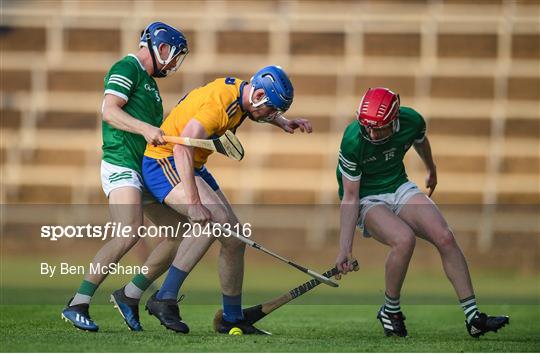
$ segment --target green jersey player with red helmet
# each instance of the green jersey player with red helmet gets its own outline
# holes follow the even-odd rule
[[[471,336],[478,337],[489,331],[495,332],[510,322],[508,316],[488,316],[478,310],[471,280],[466,260],[446,221],[430,197],[437,184],[436,166],[433,160],[429,141],[426,135],[426,125],[422,116],[411,108],[400,106],[399,95],[386,88],[369,88],[362,99],[357,112],[357,119],[346,128],[340,147],[337,175],[341,202],[340,249],[336,262],[338,269],[345,274],[352,269],[352,248],[355,226],[363,230],[364,236],[371,237],[390,247],[385,269],[385,300],[377,315],[386,336],[408,336],[400,306],[400,292],[415,245],[416,235],[433,244],[439,251],[446,274],[455,289],[466,318],[466,328]],[[429,171],[425,186],[429,189],[429,195],[423,194],[414,183],[408,180],[403,161],[404,155],[412,145]]]

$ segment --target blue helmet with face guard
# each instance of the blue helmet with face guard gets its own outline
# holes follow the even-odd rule
[[[290,107],[293,101],[294,95],[294,91],[293,86],[288,76],[281,67],[272,65],[265,67],[257,72],[251,79],[251,87],[250,102],[253,107],[258,107],[264,104],[265,105],[272,107],[281,112],[287,111]],[[252,100],[253,92],[258,89],[264,89],[265,97],[257,103],[253,103]]]
[[[174,72],[178,69],[188,53],[189,52],[187,40],[182,32],[162,22],[153,22],[146,27],[141,34],[140,42],[140,46],[148,48],[152,58],[154,73],[154,77],[164,77]],[[159,49],[162,44],[169,46],[170,50],[167,59],[162,59],[159,53]],[[163,70],[167,65],[177,59],[175,58],[179,58],[174,66],[164,71]],[[158,69],[157,63],[162,65],[161,69]]]

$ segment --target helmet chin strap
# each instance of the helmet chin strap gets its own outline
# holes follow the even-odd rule
[[[157,64],[155,56],[153,52],[152,47],[150,36],[150,32],[149,34],[147,31],[146,36],[147,47],[150,53],[152,61],[153,67],[153,74],[152,76],[160,78],[166,76],[160,69],[159,71]]]

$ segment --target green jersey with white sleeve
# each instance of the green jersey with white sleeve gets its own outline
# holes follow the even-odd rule
[[[135,55],[129,54],[111,67],[104,80],[104,94],[111,94],[124,99],[127,103],[121,108],[127,113],[133,117],[156,127],[161,125],[163,118],[163,106],[158,87],[154,79],[148,73]],[[142,158],[147,144],[143,136],[117,129],[103,120],[102,125],[102,133],[103,143],[102,148],[104,160],[114,165],[130,168],[141,174],[141,168]]]

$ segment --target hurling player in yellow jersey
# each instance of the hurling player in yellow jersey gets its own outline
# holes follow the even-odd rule
[[[268,66],[257,72],[252,78],[250,83],[231,77],[218,79],[187,94],[163,122],[161,129],[168,135],[205,139],[217,137],[229,130],[235,131],[247,117],[257,122],[274,124],[290,134],[299,129],[309,133],[313,130],[309,121],[302,119],[289,120],[282,115],[292,104],[294,92],[292,84],[287,75],[279,66]],[[143,177],[148,190],[161,202],[166,204],[181,214],[189,217],[192,223],[204,224],[208,222],[237,225],[239,221],[227,199],[205,165],[211,151],[179,145],[166,144],[158,147],[148,144],[143,161]],[[189,327],[181,319],[177,302],[179,289],[191,270],[205,253],[215,237],[191,237],[183,240],[161,288],[148,301],[146,306],[150,314],[156,316],[166,328],[182,333],[189,333]],[[219,237],[221,244],[219,268],[223,300],[223,319],[217,329],[222,333],[227,333],[234,327],[238,327],[246,334],[266,334],[244,320],[241,305],[245,245],[233,237]]]

